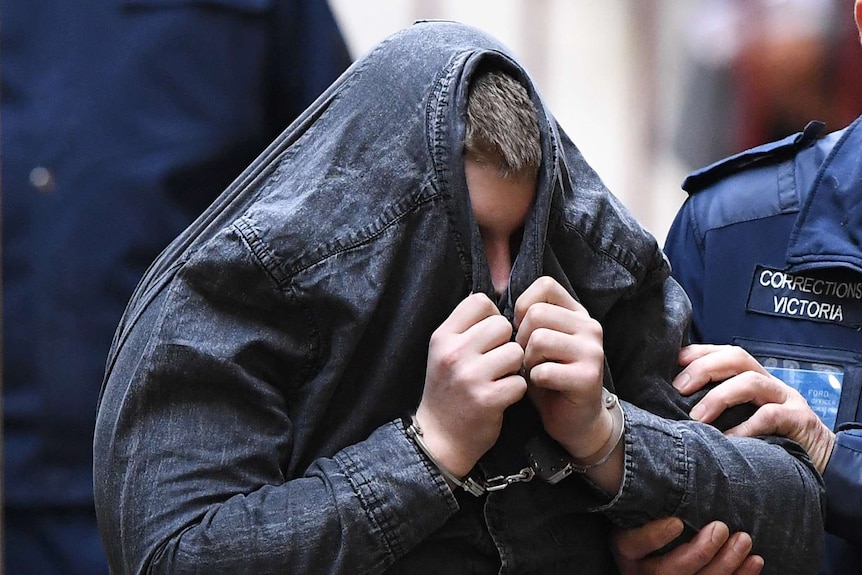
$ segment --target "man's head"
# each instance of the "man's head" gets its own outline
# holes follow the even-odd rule
[[[505,290],[523,226],[535,196],[536,179],[542,157],[539,130],[536,112],[527,90],[513,78],[500,72],[488,72],[474,79],[468,96],[467,125],[464,148],[465,172],[472,208],[482,237],[495,291],[500,294]]]

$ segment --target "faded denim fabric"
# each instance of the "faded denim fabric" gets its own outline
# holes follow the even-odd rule
[[[821,557],[821,481],[802,452],[792,446],[726,438],[713,428],[686,420],[687,406],[669,385],[691,310],[656,243],[608,191],[546,109],[525,72],[492,37],[460,24],[422,22],[388,39],[350,69],[271,146],[224,195],[155,262],[130,303],[115,338],[98,415],[95,444],[97,509],[113,572],[118,573],[614,573],[606,536],[613,523],[633,526],[653,517],[679,513],[694,529],[715,518],[751,532],[770,573],[813,573]],[[493,292],[481,239],[469,205],[461,155],[466,91],[473,74],[487,67],[504,69],[527,85],[539,113],[544,158],[537,195],[500,309],[511,317],[513,302],[539,275],[551,275],[575,295],[604,326],[609,382],[626,402],[626,471],[622,490],[611,499],[576,475],[554,486],[536,480],[479,498],[453,492],[405,434],[402,417],[414,410],[421,398],[430,335],[470,291]],[[499,441],[477,465],[486,476],[515,472],[526,465],[522,444],[541,427],[535,410],[525,400],[510,409]]]

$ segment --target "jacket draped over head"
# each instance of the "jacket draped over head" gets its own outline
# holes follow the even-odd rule
[[[674,512],[696,527],[720,517],[757,535],[758,551],[805,565],[817,552],[820,487],[805,457],[758,442],[731,442],[714,429],[684,420],[687,407],[669,385],[690,313],[687,298],[672,279],[657,244],[608,191],[552,117],[524,70],[500,43],[480,31],[454,23],[421,22],[383,42],[339,78],[151,267],[126,310],[110,355],[96,429],[96,499],[103,535],[114,572],[185,572],[185,568],[236,573],[320,572],[375,573],[391,566],[411,573],[474,572],[567,572],[575,561],[588,574],[610,570],[605,538],[610,521],[631,525]],[[516,298],[538,277],[550,274],[580,300],[604,327],[608,382],[627,403],[626,475],[621,492],[611,499],[575,476],[554,487],[537,480],[488,495],[485,503],[460,493],[456,499],[406,435],[400,418],[415,410],[423,389],[429,337],[464,297],[477,290],[495,298],[480,235],[469,204],[462,157],[467,89],[474,74],[490,68],[505,71],[524,83],[537,109],[543,156],[536,196],[500,308],[510,318]],[[538,420],[526,400],[514,412],[497,444],[478,465],[485,476],[513,473],[526,464],[518,447]],[[787,535],[770,530],[754,508],[797,524],[796,550],[786,551]],[[759,471],[767,464],[784,473],[780,488],[760,489]],[[693,502],[687,494],[704,489],[723,501]],[[782,509],[785,495],[800,503],[794,510]]]

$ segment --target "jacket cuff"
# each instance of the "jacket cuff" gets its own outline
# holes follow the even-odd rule
[[[407,435],[403,421],[399,419],[381,426],[365,441],[342,450],[333,458],[341,467],[353,490],[353,494],[359,501],[373,532],[377,532],[384,541],[384,545],[397,558],[402,556],[442,525],[459,509],[458,503],[440,474],[417,449],[414,443]]]
[[[687,471],[686,451],[683,438],[679,431],[662,420],[626,402],[623,407],[626,415],[624,474],[620,489],[608,504],[595,510],[604,512],[618,526],[626,528],[642,525],[652,519],[676,514],[682,503],[686,493]]]

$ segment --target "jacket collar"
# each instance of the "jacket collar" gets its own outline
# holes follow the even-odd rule
[[[821,166],[806,198],[790,236],[787,257],[788,262],[795,270],[812,269],[823,267],[846,267],[862,274],[862,185],[862,116],[846,129]]]

